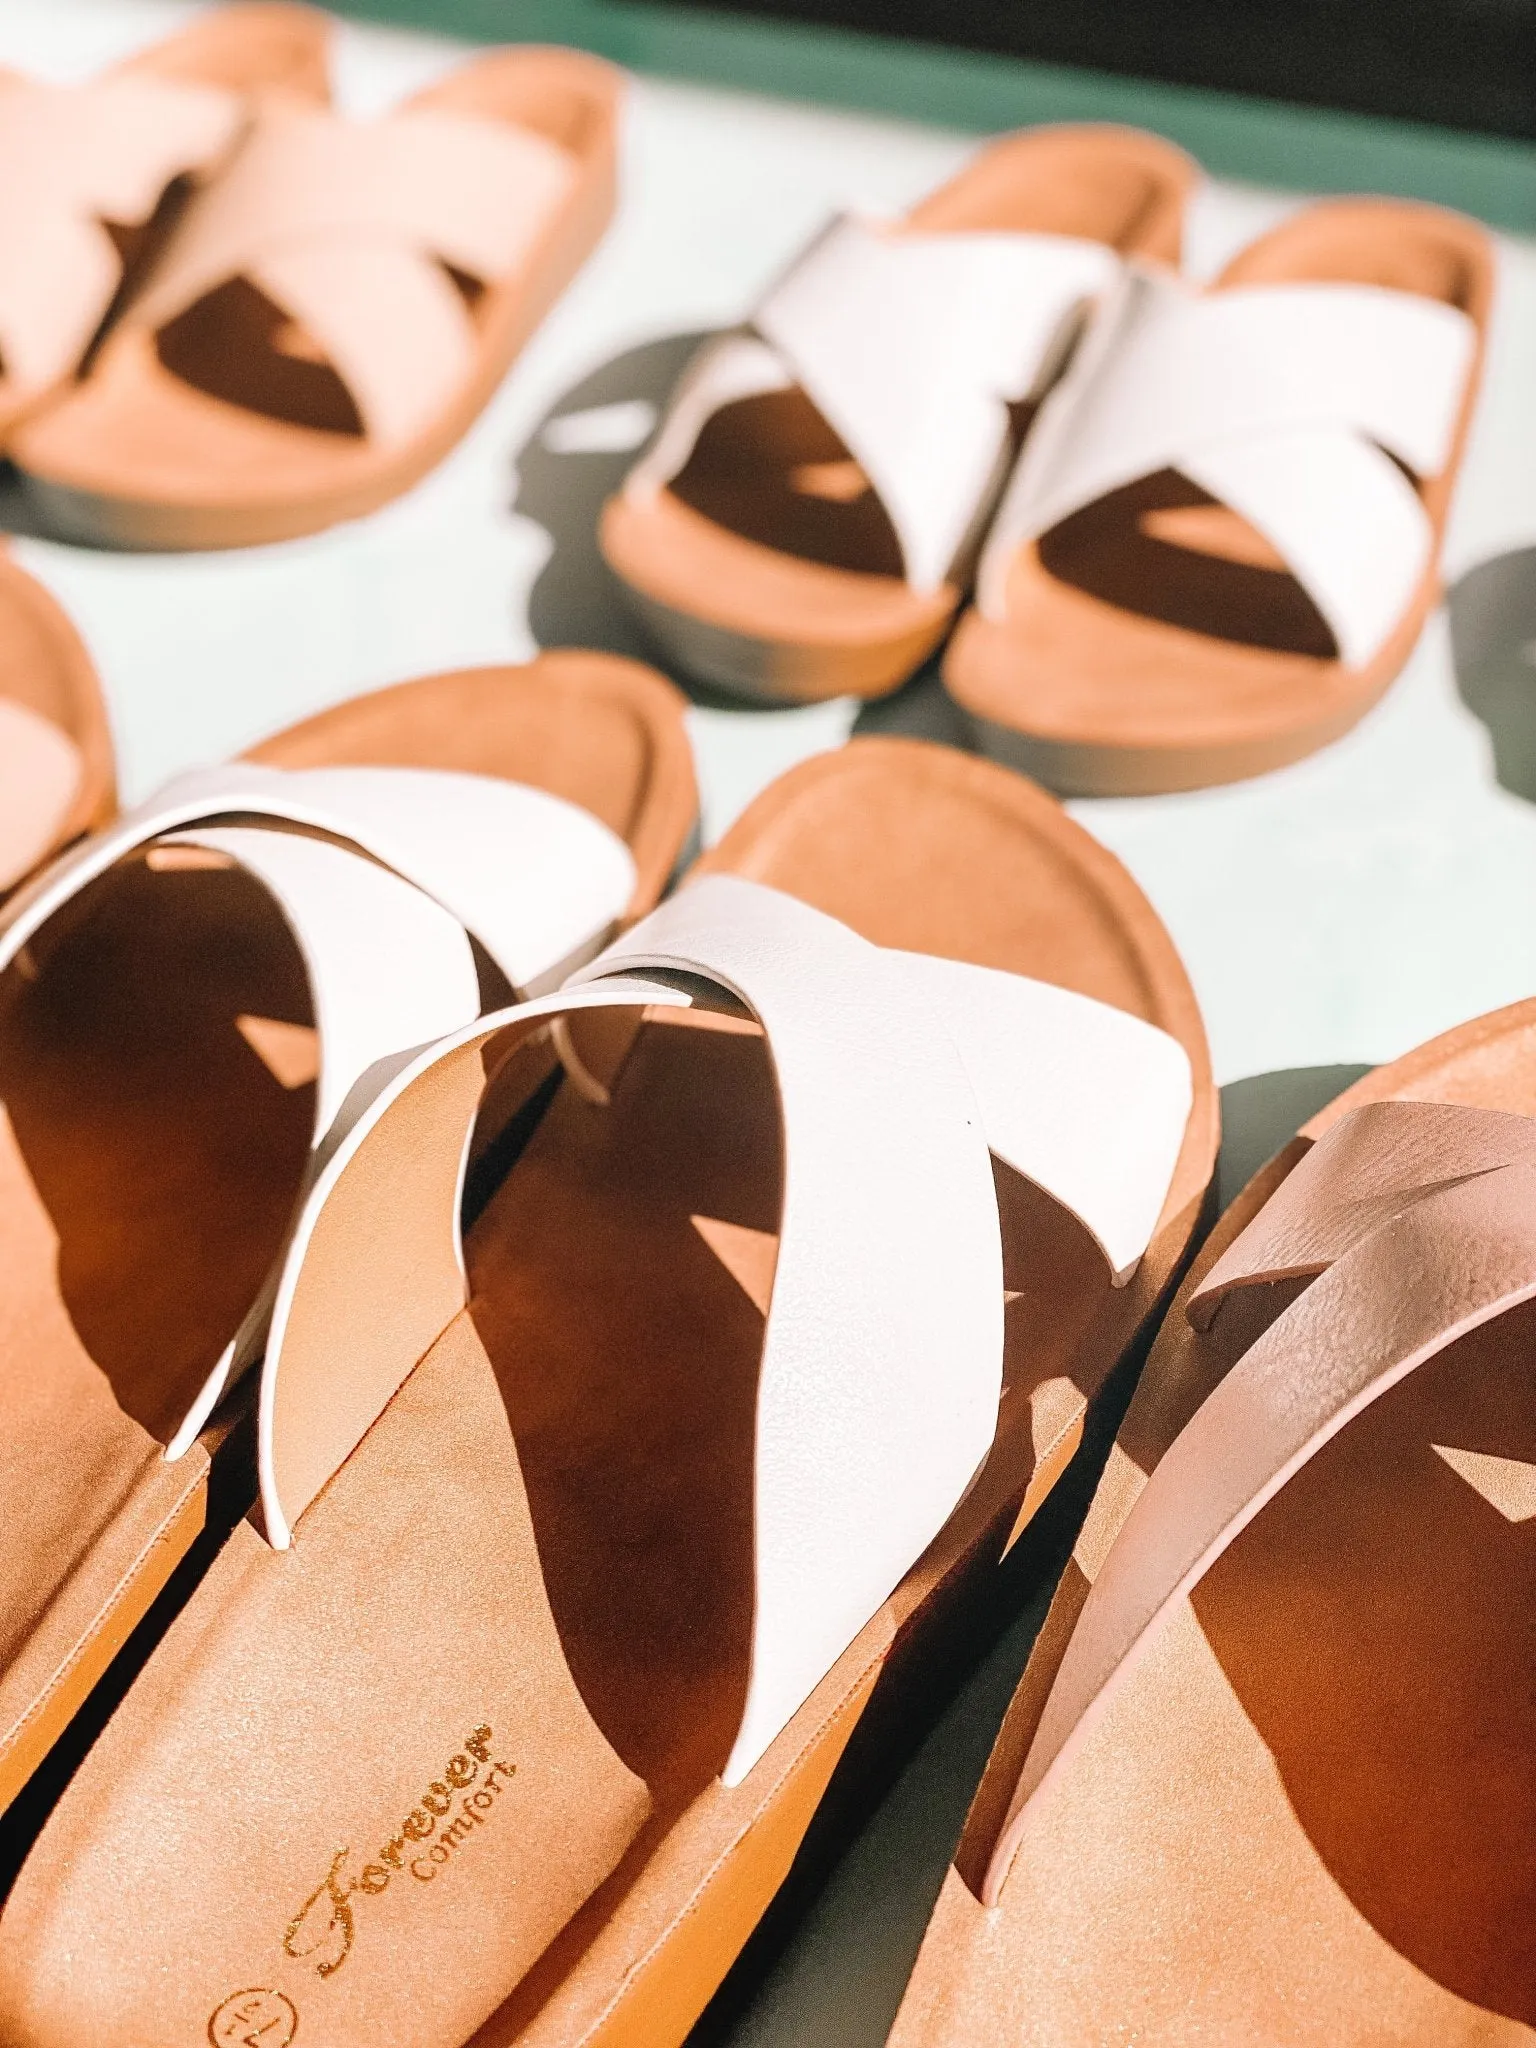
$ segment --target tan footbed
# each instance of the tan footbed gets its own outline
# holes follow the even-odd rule
[[[113,750],[106,712],[93,664],[75,628],[54,598],[8,556],[0,552],[0,899],[42,862],[75,837],[106,822],[116,808]]]
[[[611,218],[615,198],[617,113],[624,82],[614,66],[580,52],[528,45],[484,55],[406,102],[401,111],[428,110],[504,122],[545,137],[567,151],[576,172],[567,198],[509,274],[475,283],[472,304],[477,335],[475,368],[429,426],[396,446],[375,446],[365,434],[303,423],[213,395],[233,372],[286,393],[289,355],[276,347],[282,315],[252,286],[205,331],[189,314],[172,323],[192,382],[166,366],[168,329],[156,335],[129,313],[114,327],[75,393],[18,434],[11,450],[32,494],[54,527],[89,542],[132,548],[194,549],[253,545],[312,532],[373,510],[415,483],[454,446],[483,408],[522,347],[596,245]]]
[[[1215,1157],[1216,1105],[1196,1003],[1167,935],[1123,869],[1042,794],[996,767],[918,742],[881,739],[802,764],[759,798],[695,872],[744,874],[803,896],[877,939],[1045,977],[1126,1007],[1177,1035],[1195,1063],[1196,1102],[1163,1215],[1139,1274],[1118,1292],[1082,1226],[1009,1170],[997,1168],[1010,1305],[999,1435],[976,1483],[934,1544],[739,1787],[718,1780],[742,1704],[751,1617],[753,1424],[762,1324],[781,1195],[777,1104],[762,1036],[746,1020],[641,1024],[604,1108],[563,1087],[468,1239],[471,1294],[278,1553],[241,1523],[53,1811],[0,1913],[0,2036],[16,2045],[215,2038],[255,2021],[331,2043],[497,2044],[680,2043],[780,1883],[888,1656],[907,1670],[962,1595],[972,1597],[1072,1455],[1087,1403],[1163,1294],[1188,1245]],[[344,1289],[355,1229],[390,1214],[390,1184],[371,1187],[333,1248]],[[364,1369],[335,1329],[337,1391]],[[430,1802],[463,1802],[435,1836]],[[399,1322],[370,1303],[376,1344]]]
[[[897,687],[940,642],[962,600],[969,564],[936,594],[922,594],[905,583],[895,531],[848,449],[800,388],[735,401],[707,422],[684,470],[649,504],[618,494],[603,507],[601,549],[660,646],[687,671],[754,697],[804,701],[844,694],[873,697]],[[1089,127],[1036,128],[997,141],[908,215],[904,225],[914,233],[995,231],[1045,233],[1102,240],[1122,253],[1175,264],[1179,257],[1184,206],[1196,167],[1170,144],[1131,129]]]
[[[1243,519],[1170,469],[1114,493],[1017,552],[1007,574],[1004,621],[966,613],[946,653],[943,673],[950,692],[971,716],[987,750],[1067,794],[1147,794],[1203,786],[1255,775],[1302,758],[1346,732],[1382,694],[1403,666],[1439,593],[1439,545],[1477,394],[1494,284],[1493,243],[1480,225],[1454,213],[1402,201],[1335,200],[1309,207],[1250,245],[1230,264],[1213,289],[1262,283],[1355,282],[1414,292],[1457,306],[1474,322],[1478,341],[1449,461],[1441,476],[1416,481],[1437,542],[1413,603],[1380,653],[1362,670],[1344,668],[1321,616],[1266,540]]]
[[[1195,1589],[1032,1822],[994,1908],[980,1904],[981,1887],[1048,1692],[1091,1584],[1151,1470],[1230,1365],[1235,1351],[1189,1325],[1184,1304],[1317,1138],[1362,1104],[1391,1100],[1458,1104],[1536,1115],[1536,1001],[1464,1024],[1366,1077],[1331,1103],[1239,1195],[1197,1257],[1170,1310],[978,1792],[892,2036],[892,2048],[1261,2040],[1267,2044],[1516,2043],[1536,2036],[1536,1699],[1532,1687],[1536,1570],[1533,1525],[1475,1488],[1434,1445],[1504,1460],[1536,1480],[1536,1410],[1528,1361],[1536,1311],[1527,1303],[1452,1345],[1353,1421],[1266,1506]]]
[[[0,983],[0,1412],[0,1489],[15,1523],[0,1553],[0,1810],[13,1798],[198,1531],[207,1458],[200,1444],[173,1465],[160,1452],[254,1297],[286,1230],[314,1133],[314,1016],[298,946],[269,896],[243,870],[150,852],[121,862],[53,917]],[[415,681],[340,705],[262,744],[250,757],[276,766],[407,765],[498,775],[547,789],[591,810],[629,843],[638,871],[630,918],[657,900],[693,828],[696,798],[680,697],[651,669],[609,655],[555,652],[519,668],[487,668]],[[551,1062],[523,1061],[486,1109],[504,1119]]]
[[[143,77],[255,96],[277,95],[322,104],[329,100],[328,49],[331,22],[324,12],[292,0],[230,0],[192,19],[185,27],[112,67],[106,77]],[[139,223],[105,221],[122,263],[122,281],[102,324],[106,326],[164,246],[185,201],[188,178],[174,179],[149,217]],[[6,436],[8,454],[12,432],[66,395],[80,366],[70,362],[52,385],[18,400],[0,396],[0,436]]]

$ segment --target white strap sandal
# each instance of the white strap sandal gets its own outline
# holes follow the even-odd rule
[[[1277,766],[1319,746],[1357,720],[1400,669],[1437,594],[1439,541],[1478,378],[1492,287],[1492,244],[1476,224],[1429,209],[1373,200],[1312,207],[1253,246],[1208,293],[1147,269],[1127,272],[1034,428],[984,548],[976,604],[946,656],[946,680],[991,747],[1065,790],[1112,793],[1191,786]]]
[[[556,984],[659,893],[692,825],[692,786],[679,698],[651,672],[603,657],[563,656],[517,670],[428,679],[357,701],[267,745],[268,753],[328,746],[334,765],[287,768],[249,761],[183,776],[60,861],[12,901],[0,926],[0,1220],[8,1250],[0,1296],[0,1348],[7,1496],[24,1505],[27,1534],[0,1580],[0,1800],[9,1800],[196,1533],[207,1483],[209,1417],[248,1361],[271,1299],[267,1283],[306,1185],[385,1075],[411,1050],[470,1024],[490,999]],[[483,763],[541,772],[589,749],[585,794],[623,829],[566,795],[495,773],[365,763],[384,733],[430,757],[419,723],[478,698],[484,708],[477,739]],[[482,1145],[540,1076],[532,1061],[505,1082]],[[534,703],[518,734],[518,698]]]
[[[1108,129],[1039,129],[998,142],[900,222],[836,219],[772,286],[746,325],[707,344],[684,374],[657,439],[603,515],[603,551],[667,653],[703,679],[767,699],[879,694],[897,685],[933,648],[956,612],[1026,417],[1056,372],[1083,312],[1113,284],[1125,255],[1176,261],[1191,163],[1152,136]]]
[[[474,1022],[404,1064],[349,1127],[307,1191],[276,1292],[259,1383],[259,1518],[238,1527],[57,1807],[0,1916],[0,2019],[25,2013],[17,2048],[52,2048],[81,2017],[79,1982],[54,1966],[76,1923],[95,1925],[90,2008],[109,2016],[101,2048],[128,2048],[151,1998],[178,2029],[252,1985],[344,2048],[390,2033],[432,1956],[437,1992],[411,2020],[423,2048],[463,2042],[514,1992],[504,2024],[540,2045],[602,2035],[679,2043],[780,1881],[899,1633],[886,1685],[899,1689],[1066,1466],[1087,1401],[1165,1287],[1197,1214],[1214,1143],[1212,1093],[1197,1022],[1171,948],[1124,872],[1037,791],[988,764],[910,742],[854,742],[768,790],[685,888],[552,994]],[[500,1191],[461,1243],[458,1174],[488,1071],[555,1024],[570,1073]],[[174,1830],[181,1854],[154,1860],[131,1920],[103,1889],[145,1829]],[[257,1839],[280,1832],[215,1919],[205,1907],[223,1841]],[[861,930],[794,893],[795,874],[818,874]],[[165,1759],[193,1745],[199,1782],[168,1780]],[[1000,886],[978,907],[973,862],[990,854]],[[217,1785],[218,1825],[193,1825]]]

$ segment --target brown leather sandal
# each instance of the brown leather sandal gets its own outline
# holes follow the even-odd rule
[[[983,1781],[892,2037],[893,2048],[1123,2041],[1518,2043],[1536,2032],[1536,1722],[1531,1625],[1536,1609],[1536,1388],[1529,1367],[1536,1298],[1536,1004],[1526,1002],[1456,1029],[1358,1082],[1321,1113],[1242,1192],[1195,1263],[1163,1328]]]
[[[7,72],[0,78],[0,434],[64,394],[113,308],[162,248],[187,187],[211,176],[235,149],[256,101],[278,96],[294,104],[326,102],[328,19],[322,12],[284,0],[238,0],[202,15],[174,34],[84,85],[56,86]]]
[[[613,210],[620,73],[601,60],[573,51],[528,46],[482,55],[381,121],[360,124],[294,105],[265,107],[231,163],[188,211],[147,286],[115,325],[76,392],[16,436],[12,453],[45,517],[59,530],[92,542],[143,548],[228,548],[303,534],[369,511],[405,490],[446,454],[476,418],[529,336],[600,239]]]
[[[8,555],[0,554],[0,898],[74,838],[106,822],[116,805],[112,740],[98,678],[82,640],[58,602]]]
[[[1401,670],[1439,593],[1439,546],[1477,392],[1495,278],[1492,239],[1478,223],[1438,209],[1388,200],[1336,200],[1307,208],[1249,246],[1204,294],[1166,274],[1129,275],[1042,411],[984,548],[977,597],[945,655],[944,679],[990,751],[1066,794],[1136,794],[1191,788],[1257,774],[1311,754],[1355,724]]]
[[[340,1143],[306,1199],[271,1315],[260,1400],[261,1514],[236,1530],[51,1812],[0,1913],[0,2032],[18,2048],[165,2037],[376,2042],[665,2045],[680,2043],[781,1881],[867,1703],[898,1700],[1068,1462],[1089,1400],[1162,1294],[1189,1241],[1212,1164],[1217,1111],[1195,1002],[1168,937],[1124,870],[1041,794],[1006,772],[940,747],[886,739],[806,762],[759,798],[676,896],[554,995],[464,1029],[399,1071]],[[552,1023],[570,1074],[457,1258],[457,1165],[487,1070]]]
[[[180,778],[14,896],[0,927],[0,1483],[11,1524],[0,1554],[0,1809],[14,1798],[203,1526],[211,1449],[227,1423],[213,1412],[259,1342],[264,1286],[309,1176],[394,1057],[468,1021],[515,989],[549,985],[658,899],[687,843],[696,807],[682,699],[653,671],[603,654],[555,653],[526,666],[427,678],[346,703],[265,743],[242,763]],[[524,1062],[489,1114],[508,1114],[542,1072]]]
[[[684,373],[657,441],[601,515],[601,550],[660,647],[687,673],[757,699],[812,700],[848,693],[871,698],[897,687],[940,642],[963,598],[979,542],[1030,410],[1059,368],[1063,349],[1085,306],[1111,286],[1123,256],[1177,263],[1193,163],[1159,137],[1111,127],[1043,127],[998,140],[897,224],[842,218],[816,239],[762,301],[748,325],[709,342]]]

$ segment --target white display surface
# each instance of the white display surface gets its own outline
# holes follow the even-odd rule
[[[173,771],[223,757],[283,724],[354,693],[431,670],[528,657],[538,644],[587,643],[642,650],[596,560],[591,516],[646,431],[687,336],[737,319],[777,268],[830,213],[851,203],[896,211],[955,169],[975,144],[952,133],[739,94],[641,80],[634,86],[624,158],[624,196],[610,237],[540,331],[480,422],[445,464],[407,497],[364,520],[312,539],[226,554],[129,556],[75,549],[23,530],[15,551],[71,611],[104,677],[125,801],[136,801]],[[1074,802],[1072,812],[1126,861],[1172,929],[1204,1006],[1219,1081],[1279,1068],[1386,1059],[1457,1020],[1536,991],[1536,806],[1498,787],[1487,731],[1460,701],[1442,612],[1383,704],[1343,741],[1303,764],[1247,783],[1188,796]],[[1536,539],[1536,244],[1505,237],[1487,385],[1450,527],[1446,580]],[[858,707],[844,702],[782,713],[699,707],[692,718],[710,839],[755,791],[795,759],[845,739]],[[85,76],[193,11],[165,0],[0,0],[0,62],[59,79]],[[460,59],[462,45],[345,25],[338,34],[338,95],[347,111],[376,113]],[[1189,267],[1201,276],[1297,202],[1285,195],[1214,184],[1199,194],[1189,237]],[[0,519],[28,528],[24,498],[0,500]],[[924,730],[925,688],[899,722]],[[1525,652],[1536,699],[1536,637]]]

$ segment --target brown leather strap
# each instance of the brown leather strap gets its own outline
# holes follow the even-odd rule
[[[1229,1286],[1268,1272],[1274,1259],[1316,1256],[1329,1239],[1347,1247],[1262,1334],[1199,1409],[1150,1477],[1096,1579],[1051,1689],[986,1880],[984,1897],[996,1903],[1021,1838],[1024,1806],[1049,1773],[1067,1763],[1086,1731],[1193,1587],[1287,1481],[1366,1407],[1466,1333],[1536,1294],[1536,1121],[1463,1111],[1443,1120],[1380,1119],[1364,1110],[1341,1122],[1310,1154],[1311,1178],[1331,1196],[1309,1233],[1301,1227],[1299,1200],[1269,1228],[1259,1218],[1231,1247],[1201,1291],[1227,1265]],[[1370,1166],[1368,1114],[1389,1140],[1375,1168]],[[1411,1174],[1422,1169],[1442,1176],[1427,1193]],[[1351,1188],[1357,1217],[1374,1216],[1351,1237]],[[1460,1162],[1461,1178],[1445,1176],[1451,1162]]]

